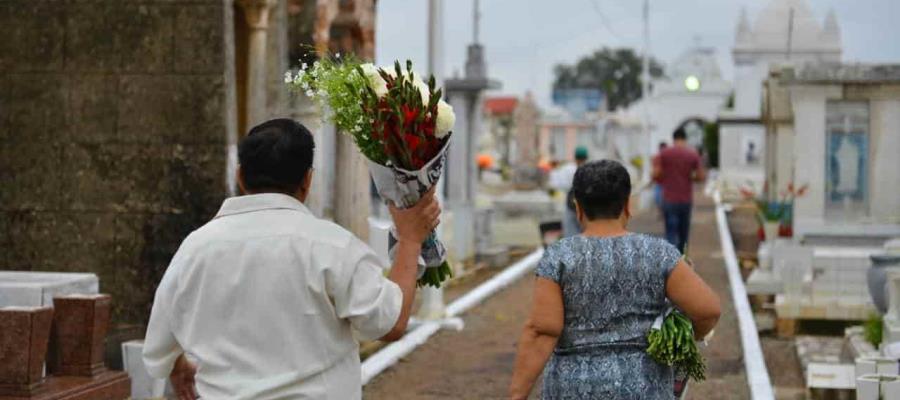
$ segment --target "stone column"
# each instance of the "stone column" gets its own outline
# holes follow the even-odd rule
[[[370,211],[370,178],[367,164],[364,157],[357,148],[351,137],[342,133],[337,133],[335,178],[334,203],[334,221],[349,230],[362,240],[367,242],[369,233],[368,218]]]
[[[269,16],[272,8],[278,0],[237,0],[237,4],[243,8],[247,23],[250,30],[248,41],[247,74],[247,126],[254,126],[263,121],[267,114],[266,67],[267,33],[269,25]]]
[[[333,178],[333,195],[331,199],[334,221],[349,230],[365,242],[369,235],[368,217],[370,213],[370,181],[368,167],[365,159],[357,148],[351,137],[333,129],[323,129],[323,136],[333,132],[330,137],[334,152],[334,173],[328,178]],[[342,7],[337,0],[316,0],[316,19],[313,36],[317,53],[321,56],[326,55],[331,47],[331,31],[335,24],[349,24],[359,29],[363,33],[353,44],[354,49],[346,49],[342,51],[354,51],[358,57],[367,60],[374,59],[374,5],[368,0],[356,0]],[[344,12],[352,9],[352,13]]]
[[[473,182],[477,176],[473,170],[475,165],[475,157],[472,149],[475,141],[474,132],[477,122],[472,111],[475,106],[472,93],[453,93],[449,99],[449,103],[453,106],[457,117],[454,133],[451,137],[451,141],[446,168],[447,189],[446,207],[453,215],[453,233],[452,248],[448,249],[456,261],[462,261],[472,256],[474,249],[473,213],[474,199],[474,186]]]

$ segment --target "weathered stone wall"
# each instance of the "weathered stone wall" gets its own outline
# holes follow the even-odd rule
[[[0,46],[0,270],[90,271],[99,275],[101,290],[113,296],[114,322],[143,324],[147,318],[155,288],[182,238],[213,216],[225,195],[226,146],[230,135],[235,135],[232,36],[233,12],[230,0],[65,1],[0,0],[0,24],[4,30]]]

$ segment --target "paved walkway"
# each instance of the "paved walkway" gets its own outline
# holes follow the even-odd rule
[[[516,341],[530,309],[532,281],[528,276],[463,316],[467,327],[461,332],[444,331],[437,334],[402,362],[377,377],[364,388],[364,399],[484,399],[504,398],[512,371]],[[699,272],[718,292],[723,302],[723,315],[709,347],[703,350],[709,369],[707,382],[692,383],[687,397],[693,399],[749,399],[749,390],[746,384],[737,320],[731,300],[727,276],[721,256],[713,205],[710,200],[699,198],[694,211],[690,252]],[[648,211],[635,218],[629,226],[632,231],[661,235],[662,225],[655,211]]]

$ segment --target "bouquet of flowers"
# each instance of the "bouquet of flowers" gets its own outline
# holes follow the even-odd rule
[[[797,190],[792,182],[788,184],[787,189],[780,192],[780,199],[770,199],[766,194],[768,191],[768,183],[765,184],[762,191],[758,192],[754,190],[752,182],[747,186],[739,188],[742,195],[746,200],[752,200],[756,207],[758,219],[762,222],[769,221],[783,221],[790,213],[795,198],[803,196],[808,189],[808,185],[804,185]]]
[[[362,153],[368,160],[375,185],[382,198],[400,208],[410,208],[437,183],[444,165],[455,116],[453,110],[442,98],[442,90],[435,87],[435,77],[430,77],[426,83],[413,69],[410,60],[403,69],[398,61],[389,69],[381,68],[346,57],[342,60],[339,54],[334,58],[328,58],[318,61],[311,66],[304,65],[297,74],[286,73],[285,82],[294,90],[301,90],[331,113],[325,116],[344,133],[351,136]],[[438,288],[451,274],[445,248],[433,232],[423,244],[419,264],[419,286],[428,285]],[[397,242],[393,228],[389,240],[389,254],[393,257]]]

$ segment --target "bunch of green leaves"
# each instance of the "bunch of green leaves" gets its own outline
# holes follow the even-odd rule
[[[877,348],[882,343],[884,326],[882,316],[872,313],[863,325],[863,332],[865,340]]]
[[[438,267],[426,268],[423,276],[417,280],[417,287],[431,286],[435,288],[440,288],[442,283],[453,276],[452,271],[448,262],[446,261]]]
[[[705,380],[705,362],[697,347],[694,337],[693,325],[689,319],[676,309],[667,315],[660,329],[651,329],[647,336],[648,342],[647,353],[657,362],[683,370],[692,379],[699,381]]]
[[[290,88],[304,93],[318,104],[321,108],[331,110],[326,117],[343,133],[350,135],[363,155],[369,159],[383,165],[387,161],[380,141],[372,137],[372,128],[371,117],[366,113],[363,101],[368,89],[368,80],[360,71],[361,61],[351,56],[343,57],[324,57],[309,67],[299,71],[297,76],[288,83]]]

